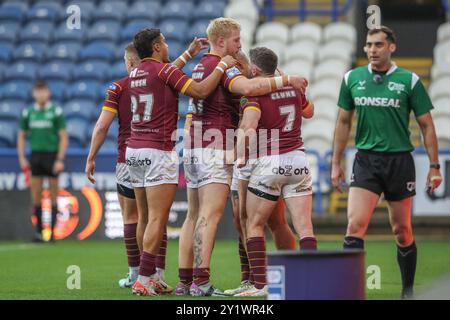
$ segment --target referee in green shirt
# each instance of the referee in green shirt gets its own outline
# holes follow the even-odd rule
[[[433,107],[421,81],[415,73],[396,66],[391,60],[391,55],[396,51],[396,37],[391,29],[383,26],[368,31],[365,48],[370,64],[347,72],[342,82],[338,104],[340,108],[335,131],[331,178],[334,187],[341,191],[341,183],[345,180],[344,173],[340,165],[343,153],[347,143],[351,127],[352,119],[355,109],[357,122],[355,143],[358,150],[355,157],[350,184],[348,204],[348,224],[346,236],[344,240],[344,249],[364,249],[364,237],[374,210],[382,192],[388,203],[390,221],[397,245],[397,258],[401,273],[402,283],[402,299],[412,298],[417,256],[417,250],[412,231],[411,216],[412,198],[415,194],[415,167],[411,152],[415,149],[410,141],[409,122],[411,110],[413,112],[421,129],[430,164],[427,182],[428,191],[433,192],[442,182],[438,156],[438,145],[434,125],[430,111]]]
[[[57,217],[58,176],[64,169],[64,159],[68,143],[68,136],[66,130],[66,122],[61,108],[56,106],[50,102],[50,91],[45,81],[37,80],[33,87],[33,96],[35,104],[24,110],[20,122],[20,129],[18,134],[17,145],[19,160],[22,170],[29,170],[31,167],[31,191],[33,207],[33,213],[37,219],[37,232],[35,238],[35,242],[42,242],[42,206],[41,206],[43,183],[44,177],[48,177],[49,186],[52,206],[51,217],[51,241],[54,241],[54,228],[56,223]],[[31,154],[28,162],[25,156],[25,142],[28,135],[31,149]]]

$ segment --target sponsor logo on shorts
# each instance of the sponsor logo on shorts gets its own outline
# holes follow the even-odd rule
[[[198,157],[194,156],[190,157],[184,157],[184,159],[183,159],[185,164],[197,164],[199,161]]]
[[[414,191],[415,189],[415,182],[407,182],[406,185],[407,190],[410,192]]]
[[[153,183],[158,182],[163,180],[163,176],[158,176],[158,177],[151,179],[146,179],[145,182],[148,183]]]
[[[287,165],[283,167],[274,168],[272,169],[272,173],[276,175],[290,176],[295,175],[304,175],[302,174],[308,175],[309,173],[309,169],[306,167],[301,168],[297,168],[293,169],[293,166],[289,165]]]
[[[269,186],[261,182],[258,183],[258,188],[259,186],[265,188],[269,190],[277,191],[277,188]]]
[[[300,186],[297,187],[293,190],[297,193],[311,192],[312,191],[312,187],[311,186],[305,187],[300,185]]]
[[[151,163],[151,159],[146,158],[141,160],[136,159],[136,157],[130,157],[130,158],[126,160],[127,167],[128,166],[134,167],[145,166],[150,166],[152,162]]]

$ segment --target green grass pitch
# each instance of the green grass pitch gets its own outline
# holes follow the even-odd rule
[[[15,242],[0,242],[0,299],[181,299],[173,295],[154,298],[140,297],[133,296],[129,289],[119,289],[116,281],[125,274],[127,270],[124,245],[121,241],[62,241],[52,245],[43,245],[23,244]],[[366,266],[377,265],[381,268],[381,290],[366,290],[366,299],[398,299],[401,286],[399,270],[397,265],[395,244],[391,241],[366,241]],[[416,278],[416,292],[423,288],[450,271],[450,241],[434,241],[418,240],[418,262]],[[212,264],[212,281],[218,288],[225,289],[237,286],[240,280],[240,269],[236,241],[216,241]],[[169,284],[175,286],[178,280],[177,271],[178,241],[169,241],[166,269],[166,277]],[[81,290],[68,290],[66,284],[69,275],[66,271],[69,265],[78,265],[81,270]],[[341,249],[341,242],[322,241],[318,243],[320,249]],[[274,250],[273,242],[268,242],[268,250]]]

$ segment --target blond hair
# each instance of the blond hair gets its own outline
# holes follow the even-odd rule
[[[208,39],[211,43],[215,44],[220,37],[227,38],[230,36],[232,31],[236,30],[240,31],[241,29],[239,22],[231,18],[226,18],[220,17],[222,18],[218,18],[211,20],[207,28],[207,35]]]

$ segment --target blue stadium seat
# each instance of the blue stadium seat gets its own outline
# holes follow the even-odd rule
[[[80,119],[69,119],[67,122],[67,130],[69,137],[69,148],[84,148],[88,142],[88,122],[84,120]]]
[[[191,25],[188,31],[186,36],[189,41],[191,41],[196,37],[207,37],[206,32],[207,27],[209,23],[209,20],[198,20],[200,21],[196,21],[193,25]]]
[[[158,19],[161,8],[159,2],[155,1],[149,2],[151,1],[136,1],[126,12],[126,16],[128,21],[136,19],[150,19],[155,21]]]
[[[21,41],[38,41],[47,42],[51,39],[51,35],[54,28],[53,23],[48,21],[34,21],[25,25],[25,26],[20,33],[20,37]]]
[[[185,41],[185,34],[188,29],[188,24],[186,21],[169,19],[170,20],[165,20],[161,22],[160,27],[161,32],[162,32],[166,39],[171,40],[176,40],[181,42]]]
[[[56,42],[65,41],[80,42],[80,43],[84,40],[85,36],[85,32],[86,28],[76,29],[71,29],[67,28],[66,23],[64,20],[61,24],[57,25],[54,31],[53,36],[53,41]],[[82,18],[83,20],[84,11],[82,14]]]
[[[64,114],[67,119],[82,119],[88,121],[90,121],[92,112],[92,107],[96,107],[94,106],[96,105],[88,101],[88,105],[85,100],[72,100],[67,103],[63,106]]]
[[[103,41],[97,41],[93,42],[86,46],[80,51],[79,58],[82,61],[90,59],[95,60],[109,61],[115,58],[115,54],[116,48],[112,43]]]
[[[108,21],[100,21],[93,24],[89,29],[87,33],[87,41],[93,41],[104,40],[114,42],[116,41],[120,33],[121,25],[118,21],[112,21],[106,20]]]
[[[20,23],[16,22],[1,22],[0,25],[0,41],[5,42],[14,43],[21,27]]]
[[[117,149],[117,137],[113,138],[115,139],[109,138],[107,138],[104,142],[102,146],[101,150],[110,151],[118,150]]]
[[[97,21],[102,20],[108,20],[121,21],[125,12],[128,10],[126,2],[121,1],[102,1],[94,12],[92,16],[93,20]]]
[[[11,44],[5,43],[0,43],[0,62],[9,62],[12,56],[13,48]]]
[[[155,27],[154,26],[154,22],[150,20],[140,19],[138,20],[133,20],[126,24],[126,26],[122,29],[120,33],[121,35],[121,41],[128,41],[128,42],[132,41],[136,33],[142,29]]]
[[[58,61],[54,61],[41,66],[38,74],[40,79],[49,80],[56,80],[69,81],[71,78],[73,66],[72,62]]]
[[[85,0],[87,1],[73,0],[75,1],[70,1],[64,6],[67,8],[72,5],[76,5],[79,6],[81,14],[81,21],[82,25],[90,22],[92,18],[93,13],[96,9],[96,7],[93,1]]]
[[[209,0],[207,1],[203,0],[205,1],[200,2],[193,11],[193,15],[194,19],[198,20],[199,19],[208,19],[210,20],[223,16],[225,7],[225,3],[224,2],[214,1],[214,2]]]
[[[49,80],[51,81],[47,81],[48,86],[51,93],[51,98],[53,102],[57,102],[56,101],[60,102],[66,99],[68,84],[67,86],[66,83],[60,80]]]
[[[5,68],[4,75],[3,74],[4,79],[8,81],[13,80],[25,80],[32,81],[36,78],[37,74],[38,67],[36,63],[32,62],[17,62]]]
[[[14,100],[2,100],[0,103],[0,119],[7,120],[12,120],[16,121],[20,119],[22,111],[26,106],[27,105],[23,102]]]
[[[46,50],[46,59],[49,60],[56,60],[54,59],[69,61],[74,61],[77,59],[81,46],[81,45],[77,43],[73,43],[69,42],[63,42],[55,44]]]
[[[122,59],[113,64],[111,68],[111,80],[114,81],[118,80],[126,76],[127,76],[127,72],[124,61]]]
[[[20,80],[16,80],[18,81],[12,81],[1,84],[3,88],[1,93],[2,99],[18,99],[23,101],[27,101],[31,98],[32,84],[28,81]]]
[[[40,20],[47,21],[55,22],[61,17],[65,14],[65,10],[62,7],[59,2],[49,2],[41,3],[43,2],[38,2],[31,7],[27,14],[27,20],[30,21]]]
[[[14,1],[4,1],[2,5],[0,6],[3,8],[19,8],[22,12],[26,12],[26,9],[27,11],[29,7],[28,2],[24,1],[16,1],[12,0]]]
[[[111,124],[107,134],[107,138],[115,140],[117,140],[118,133],[119,129],[118,121],[113,121]]]
[[[17,7],[0,7],[0,21],[1,23],[9,21],[17,22],[21,23],[23,20],[25,15],[23,10],[21,8]]]
[[[73,78],[76,82],[76,80],[95,80],[104,81],[110,79],[110,64],[106,62],[91,61],[87,61],[83,63],[76,66],[78,67],[73,69]]]
[[[74,83],[68,88],[67,93],[67,97],[70,99],[75,99],[80,98],[91,99],[96,100],[98,97],[99,87],[98,82],[94,81],[79,81]]]
[[[160,14],[161,19],[170,19],[189,20],[191,17],[193,9],[193,5],[191,2],[179,1],[170,1],[166,3],[166,4],[161,10],[161,16]]]
[[[44,43],[34,42],[31,42],[27,43],[23,43],[16,48],[14,52],[13,57],[15,60],[31,60],[35,62],[41,62],[44,58],[46,50],[46,46]]]
[[[181,55],[187,47],[180,42],[179,41],[169,40],[171,39],[167,40],[167,41],[169,48],[169,57],[171,61],[173,61]]]
[[[16,136],[17,132],[17,125],[15,122],[7,121],[0,121],[0,147],[7,148],[11,147],[15,147]]]
[[[195,67],[199,62],[201,58],[199,56],[197,59],[197,57],[189,61],[183,69],[183,70],[188,76],[192,76],[192,73]]]
[[[184,117],[186,114],[188,109],[189,101],[190,98],[184,95],[179,95],[179,102],[178,107],[179,115],[180,117]]]

